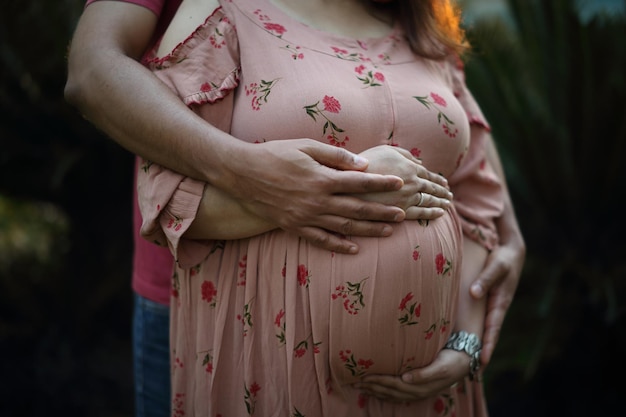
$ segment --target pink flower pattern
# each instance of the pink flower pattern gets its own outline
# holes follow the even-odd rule
[[[451,261],[446,258],[443,254],[444,253],[440,253],[436,255],[435,259],[436,269],[436,273],[439,275],[450,275],[451,273],[452,264]]]
[[[310,276],[311,276],[306,266],[302,264],[298,266],[297,276],[298,284],[303,287],[308,287],[310,283]]]
[[[299,342],[294,348],[294,357],[299,358],[303,357],[309,349],[309,341],[307,341],[313,337],[310,334],[306,339]],[[313,349],[313,353],[316,354],[320,352],[319,346],[322,342],[311,342]]]
[[[214,283],[212,281],[208,281],[204,280],[201,286],[201,293],[202,299],[208,303],[211,307],[215,307],[216,301],[217,290]]]
[[[247,411],[250,416],[254,415],[257,398],[257,395],[261,389],[260,385],[258,383],[254,382],[249,388],[246,384],[245,389],[244,400],[246,405]]]
[[[284,319],[285,315],[285,311],[282,309],[280,309],[275,318],[274,324],[279,330],[276,336],[279,342],[279,345],[284,345],[286,341],[285,336],[285,330],[286,324]]]
[[[278,81],[278,78],[270,81],[262,80],[258,82],[251,83],[245,86],[244,87],[246,96],[251,96],[251,106],[253,110],[258,111],[260,110],[262,105],[268,102],[268,98],[272,88],[273,88]]]
[[[202,365],[207,373],[211,374],[213,371],[213,358],[211,354],[210,353],[206,353],[203,359],[202,364]]]
[[[286,50],[291,54],[291,58],[294,60],[300,60],[304,59],[305,55],[304,56],[303,49],[299,46],[293,46],[289,44],[285,45],[287,46],[282,47],[282,49]]]
[[[351,350],[347,349],[339,352],[339,355],[342,362],[344,362],[344,367],[349,370],[352,376],[360,377],[366,374],[366,372],[370,367],[374,365],[373,360],[369,359],[361,359],[361,358],[357,360]]]
[[[338,114],[341,110],[341,104],[337,99],[331,96],[325,95],[321,101],[323,105],[323,109],[319,108],[320,101],[313,104],[304,106],[307,115],[317,122],[316,116],[320,116],[326,120],[323,126],[323,136],[326,137],[330,144],[341,147],[345,147],[349,139],[348,135],[342,138],[338,137],[338,133],[344,133],[343,129],[338,127],[325,113],[331,113]]]
[[[421,314],[421,305],[416,302],[409,305],[409,301],[413,300],[414,295],[411,291],[404,296],[399,305],[398,309],[401,315],[398,319],[401,326],[409,326],[416,325],[420,322],[417,321]]]
[[[439,415],[443,416],[447,416],[454,417],[455,415],[454,398],[449,394],[444,394],[439,395],[434,399],[433,406],[434,411]]]
[[[434,108],[438,111],[437,116],[437,121],[441,126],[445,134],[454,139],[458,133],[458,129],[454,126],[454,122],[439,108],[443,108],[447,107],[447,102],[439,95],[431,91],[430,96],[414,96],[415,100],[416,99],[428,109]]]
[[[179,217],[177,216],[172,216],[168,221],[168,223],[166,227],[169,229],[173,229],[175,231],[179,231],[182,227],[183,220]]]
[[[344,309],[349,315],[356,315],[359,311],[365,307],[363,290],[365,282],[368,279],[366,278],[357,283],[347,282],[343,285],[337,286],[331,297],[332,300],[342,300]]]
[[[384,74],[381,72],[373,70],[367,70],[366,66],[362,64],[354,68],[357,75],[357,79],[362,82],[365,88],[369,87],[373,87],[382,86],[382,84],[385,80]]]

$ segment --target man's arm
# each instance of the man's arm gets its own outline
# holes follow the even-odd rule
[[[308,139],[298,139],[283,143],[248,144],[237,140],[207,123],[194,113],[166,86],[137,61],[149,44],[157,19],[148,9],[123,2],[102,1],[88,5],[79,21],[71,45],[68,62],[68,78],[65,90],[66,99],[81,111],[86,118],[127,150],[188,176],[208,182],[239,199],[251,212],[322,247],[339,252],[354,253],[358,250],[354,243],[329,232],[336,232],[346,235],[387,236],[392,232],[387,222],[402,221],[406,213],[399,208],[374,202],[364,202],[349,194],[398,190],[402,185],[401,178],[358,172],[367,169],[367,161],[345,150]]]

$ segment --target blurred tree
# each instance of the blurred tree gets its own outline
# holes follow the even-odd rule
[[[132,391],[130,361],[130,260],[132,244],[130,224],[132,157],[97,131],[63,100],[66,69],[65,55],[74,26],[83,6],[83,0],[59,0],[54,2],[5,0],[0,18],[0,207],[0,240],[5,256],[0,257],[0,372],[4,379],[0,403],[0,415],[21,416],[61,413],[65,415],[90,416],[132,413]],[[47,241],[48,251],[40,249]]]
[[[509,0],[513,26],[494,20],[476,22],[469,34],[476,51],[467,64],[467,80],[492,125],[508,174],[512,195],[528,247],[528,259],[518,294],[504,328],[496,359],[490,368],[491,390],[502,398],[492,403],[502,416],[551,415],[585,416],[609,414],[617,409],[617,399],[625,383],[612,384],[600,377],[616,369],[626,369],[623,353],[626,306],[618,301],[626,296],[626,245],[622,238],[626,230],[626,219],[618,202],[626,198],[626,167],[622,161],[626,145],[626,79],[623,72],[626,64],[626,19],[624,15],[599,14],[583,22],[572,0]]]

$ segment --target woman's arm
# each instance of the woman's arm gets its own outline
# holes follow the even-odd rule
[[[494,169],[502,180],[504,191],[504,209],[501,216],[496,220],[499,239],[499,244],[489,255],[484,268],[475,275],[476,278],[470,287],[471,295],[477,299],[487,297],[487,307],[483,335],[483,348],[481,354],[481,361],[484,367],[488,364],[495,349],[506,314],[512,302],[521,276],[526,254],[526,245],[518,223],[507,185],[504,170],[496,147],[493,138],[490,136],[487,146],[487,158]]]

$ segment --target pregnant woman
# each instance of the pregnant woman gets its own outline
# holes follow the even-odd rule
[[[149,67],[201,116],[238,141],[257,142],[310,138],[358,152],[372,161],[369,171],[397,175],[422,187],[408,200],[407,219],[393,225],[393,233],[387,238],[353,238],[361,248],[357,255],[336,254],[319,248],[254,216],[215,188],[146,161],[140,168],[138,185],[146,238],[170,247],[178,262],[173,281],[171,329],[173,408],[174,416],[389,416],[486,415],[479,381],[469,379],[434,398],[402,404],[364,395],[357,386],[361,377],[372,374],[397,374],[431,363],[455,331],[483,334],[484,304],[470,300],[464,277],[471,281],[497,240],[493,221],[502,211],[502,188],[484,153],[489,128],[466,86],[456,58],[462,41],[456,16],[448,1],[288,0],[185,0],[167,32]],[[446,202],[445,177],[455,195],[453,205]],[[371,195],[370,199],[387,203],[391,195]]]

